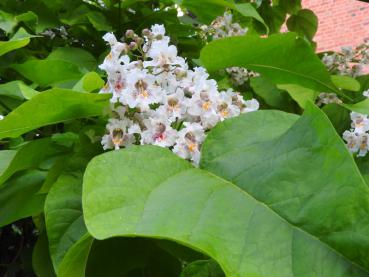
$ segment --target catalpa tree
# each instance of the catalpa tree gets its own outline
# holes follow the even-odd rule
[[[319,22],[313,11],[303,8],[300,1],[174,0],[137,1],[125,0],[3,0],[0,4],[0,148],[0,276],[79,277],[85,276],[236,277],[369,277],[369,112],[369,41],[354,47],[343,47],[341,51],[317,53],[314,38]]]

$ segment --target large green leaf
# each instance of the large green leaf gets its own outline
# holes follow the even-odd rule
[[[83,220],[82,211],[81,195],[82,187],[82,176],[65,175],[61,175],[48,194],[45,204],[45,214],[46,228],[48,236],[51,256],[56,273],[60,264],[60,263],[70,247],[72,247],[87,231]]]
[[[42,162],[55,156],[59,155],[68,151],[67,147],[63,147],[54,143],[48,138],[45,138],[32,141],[26,144],[16,152],[16,155],[12,150],[11,155],[12,157],[10,161],[8,154],[5,158],[9,161],[8,162],[7,166],[3,168],[0,172],[0,186],[10,177],[15,173],[23,170],[30,169],[37,169]],[[5,151],[0,151],[0,157],[4,157],[1,154]],[[10,151],[4,150],[8,153]]]
[[[314,91],[330,91],[337,92],[337,88],[333,84],[327,71],[321,61],[314,53],[309,44],[304,40],[298,37],[293,33],[272,35],[266,39],[251,35],[242,37],[234,37],[213,41],[203,48],[201,55],[202,64],[210,71],[214,71],[220,69],[235,66],[244,67],[259,72],[277,85],[298,85]]]
[[[0,121],[0,138],[11,137],[16,137],[36,128],[74,119],[96,116],[102,114],[104,107],[108,104],[109,94],[94,94],[80,93],[75,91],[63,89],[51,89],[32,98],[31,100],[24,103],[9,114],[8,114],[4,120]]]
[[[264,111],[245,115],[218,125],[208,136],[202,150],[201,166],[235,184],[269,207],[293,225],[309,233],[321,242],[330,246],[356,264],[369,268],[369,188],[365,183],[355,163],[342,140],[337,134],[328,119],[322,111],[310,104],[302,117],[294,123],[295,116],[289,115],[291,124],[283,124],[287,115],[280,112]],[[276,126],[281,127],[276,132]]]
[[[43,211],[45,196],[37,193],[41,186],[46,174],[43,172],[35,171],[31,171],[21,176],[12,179],[3,186],[0,190],[0,227],[4,226],[18,220],[31,216],[37,215]]]
[[[227,276],[256,276],[260,277],[315,276],[367,276],[367,273],[335,251],[331,247],[282,218],[271,209],[231,183],[211,173],[195,168],[166,149],[150,146],[141,146],[106,153],[93,159],[88,166],[84,178],[82,200],[86,225],[91,235],[98,239],[103,239],[119,236],[138,236],[170,239],[206,253],[218,262]]]

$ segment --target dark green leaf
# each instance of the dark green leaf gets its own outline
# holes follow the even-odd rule
[[[31,171],[19,177],[13,178],[3,186],[0,190],[0,227],[4,226],[20,219],[36,215],[42,212],[45,198],[45,195],[37,194],[42,184],[46,174],[43,172],[35,171]]]
[[[303,10],[299,10],[296,14],[291,15],[288,19],[286,23],[289,30],[297,33],[303,36],[305,36],[310,40],[312,40],[317,31],[318,27],[318,19],[314,12],[308,9],[301,9]]]

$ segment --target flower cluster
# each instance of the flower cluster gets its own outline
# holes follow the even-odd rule
[[[366,115],[354,112],[351,112],[350,116],[352,121],[350,130],[346,130],[343,134],[343,139],[347,142],[347,146],[351,153],[357,153],[357,156],[361,157],[366,155],[369,150],[369,120],[368,115]],[[363,92],[363,96],[369,97],[369,90]]]
[[[348,47],[342,47],[341,52],[336,54],[336,52],[331,54],[325,53],[322,59],[323,62],[331,73],[342,75],[346,75],[354,77],[358,76],[362,74],[363,67],[369,65],[369,41],[367,41],[362,44],[353,49],[354,48]]]
[[[201,27],[204,32],[212,37],[212,39],[218,39],[235,36],[241,36],[246,34],[248,30],[247,28],[242,28],[238,23],[234,23],[233,20],[233,14],[228,11],[226,12],[225,12],[223,16],[218,17],[212,22],[210,26],[205,25]]]
[[[235,36],[242,36],[246,34],[248,30],[247,28],[243,28],[237,23],[233,23],[233,15],[228,10],[223,16],[219,16],[212,22],[210,26],[205,25],[201,27],[204,37],[210,36],[212,40]],[[252,77],[257,76],[257,73],[248,70],[244,68],[238,67],[231,67],[226,69],[226,71],[229,75],[233,84],[237,86],[243,85],[248,79]]]
[[[326,93],[324,92],[319,94],[316,104],[319,106],[323,105],[323,104],[325,105],[333,103],[337,104],[341,104],[342,102],[342,100],[338,98],[338,96],[334,93]]]
[[[112,33],[108,33],[102,38],[110,44],[111,50],[99,68],[107,72],[107,83],[100,93],[113,93],[111,98],[113,118],[109,119],[107,126],[107,133],[102,139],[103,149],[126,147],[132,144],[150,144],[169,148],[180,157],[190,160],[195,164],[199,162],[201,146],[206,136],[206,131],[215,126],[218,122],[245,112],[258,110],[259,104],[255,99],[245,101],[239,93],[230,90],[218,92],[216,81],[211,79],[205,69],[201,67],[190,69],[185,59],[177,55],[177,47],[169,44],[170,38],[165,35],[165,29],[163,25],[152,25],[151,30],[143,29],[142,38],[129,29],[126,33],[126,42],[119,42]],[[136,57],[133,61],[130,57]]]
[[[345,75],[353,77],[359,76],[363,74],[363,68],[369,65],[369,41],[367,41],[362,44],[358,46],[354,49],[350,47],[342,47],[341,52],[335,52],[331,54],[325,53],[323,57],[322,56],[322,61],[330,72],[331,74]],[[317,105],[327,104],[331,103],[335,103],[340,104],[342,102],[335,93],[324,93],[324,92],[319,95],[317,102]]]

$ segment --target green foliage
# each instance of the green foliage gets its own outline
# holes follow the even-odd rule
[[[351,129],[351,111],[369,115],[369,101],[363,94],[369,87],[369,75],[338,75],[337,69],[329,71],[315,52],[314,36],[318,27],[318,19],[312,11],[304,8],[300,0],[243,1],[239,0],[89,0],[1,0],[0,6],[0,276],[77,277],[87,276],[240,277],[298,277],[369,276],[369,158],[352,155],[342,141],[342,132]],[[202,147],[199,169],[166,149],[152,146],[139,146],[103,153],[101,141],[108,118],[111,95],[98,93],[109,79],[99,67],[108,53],[108,47],[101,37],[107,32],[113,32],[119,40],[129,28],[138,33],[154,24],[163,24],[172,42],[191,67],[204,66],[222,89],[234,88],[246,99],[257,98],[261,110],[225,120],[206,133],[207,137]],[[233,16],[233,21],[248,32],[244,35],[216,40],[203,29],[226,11]],[[250,76],[238,85],[226,69],[230,67],[244,67]],[[341,101],[328,104],[319,102],[321,92],[337,94]],[[279,33],[284,23],[289,32]]]
[[[308,43],[302,39],[297,37],[295,33],[288,33],[284,34],[272,35],[267,38],[261,38],[257,36],[233,37],[211,42],[202,49],[201,56],[202,64],[210,71],[214,71],[220,69],[233,66],[240,66],[258,72],[278,85],[294,84],[317,91],[328,91],[337,92],[337,88],[332,83],[329,75],[322,63],[316,56]],[[293,57],[290,53],[294,53]]]
[[[90,117],[94,116],[101,115],[103,111],[103,107],[107,104],[109,95],[86,94],[64,89],[52,89],[48,91],[38,95],[11,112],[5,119],[0,122],[0,138],[11,137],[16,137],[29,131],[37,128],[43,126],[80,118]],[[35,110],[39,109],[41,109],[42,113],[34,114]]]

